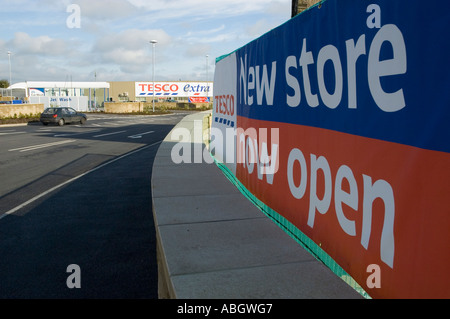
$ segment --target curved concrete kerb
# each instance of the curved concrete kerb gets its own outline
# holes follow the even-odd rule
[[[363,298],[359,294],[299,245],[256,207],[229,181],[211,159],[207,160],[209,153],[206,146],[209,139],[208,130],[210,119],[210,112],[202,112],[187,116],[169,133],[159,148],[153,165],[152,180],[152,194],[154,219],[156,228],[159,282],[159,298],[213,299],[286,298]]]

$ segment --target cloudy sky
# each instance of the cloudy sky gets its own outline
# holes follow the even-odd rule
[[[291,0],[0,0],[0,79],[9,79],[9,66],[8,51],[12,51],[11,58],[12,82],[35,81],[152,81],[152,47],[149,41],[153,39],[158,41],[155,50],[155,81],[181,80],[186,81],[201,81],[213,79],[215,58],[230,53],[259,36],[287,21],[291,12]]]

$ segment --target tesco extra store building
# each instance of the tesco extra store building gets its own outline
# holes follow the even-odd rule
[[[200,103],[205,103],[212,102],[213,94],[213,82],[188,82],[174,81],[172,82],[110,82],[111,87],[110,92],[110,96],[113,101],[127,102],[127,101],[150,102],[154,99],[157,101],[172,100],[181,102]]]

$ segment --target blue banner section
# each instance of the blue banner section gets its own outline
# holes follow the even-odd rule
[[[236,51],[237,77],[237,114],[248,118],[316,127],[438,151],[450,152],[450,40],[450,2],[434,0],[425,2],[405,0],[381,0],[365,1],[343,0],[328,0],[295,17],[284,24]]]

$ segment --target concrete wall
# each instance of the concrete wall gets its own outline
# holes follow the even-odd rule
[[[104,111],[108,113],[126,113],[147,111],[152,109],[153,105],[151,102],[105,102],[104,107]],[[211,103],[185,103],[181,102],[177,103],[173,102],[155,102],[155,109],[161,110],[162,109],[180,108],[191,109],[195,109],[204,107],[208,107]]]
[[[9,104],[0,104],[0,117],[20,117],[20,115],[26,115],[33,114],[33,115],[42,113],[44,109],[44,104],[15,104],[17,105]]]
[[[144,106],[144,102],[124,102],[120,103],[110,102],[105,102],[104,105],[104,111],[107,113],[125,113],[138,112],[143,111]]]
[[[207,108],[211,106],[213,104],[211,103],[194,103],[182,102],[178,102],[180,103],[176,103],[176,106],[180,108],[192,109],[196,109]]]
[[[134,101],[136,100],[135,91],[135,82],[127,81],[119,81],[115,82],[109,82],[110,84],[110,96],[115,102],[119,102],[120,100],[119,94],[121,95],[125,93],[128,93],[128,100],[130,101]]]

